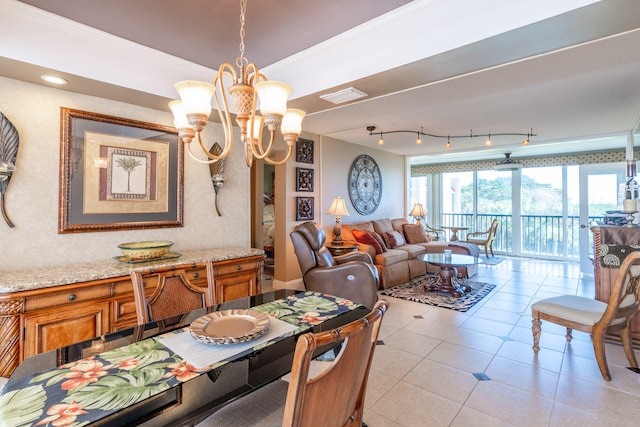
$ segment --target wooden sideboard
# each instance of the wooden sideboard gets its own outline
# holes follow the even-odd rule
[[[603,267],[601,260],[602,256],[607,256],[614,260],[609,263],[614,264],[618,263],[613,253],[608,253],[610,247],[625,247],[624,241],[626,240],[629,244],[633,243],[636,247],[628,247],[628,251],[633,251],[638,250],[637,241],[640,241],[640,227],[608,226],[595,226],[590,228],[593,234],[594,248],[594,255],[595,299],[608,303],[611,292],[611,288],[619,271],[619,268]],[[632,324],[632,336],[635,347],[640,348],[640,316],[636,316]],[[603,241],[603,228],[615,228],[617,235],[615,241],[609,242]],[[612,338],[619,340],[619,336],[614,334]],[[603,248],[607,245],[607,249]]]
[[[26,272],[0,273],[0,358],[0,376],[8,377],[23,359],[30,356],[123,329],[136,324],[136,314],[130,272],[138,269],[151,271],[144,279],[150,293],[157,283],[153,277],[162,271],[184,269],[193,284],[206,286],[206,260],[213,260],[215,283],[215,304],[261,293],[261,281],[264,259],[264,252],[256,249],[242,250],[237,249],[228,253],[223,250],[195,251],[186,253],[180,258],[170,261],[132,265],[118,265],[112,261],[46,269],[39,269]],[[39,274],[48,277],[42,283],[36,278]]]

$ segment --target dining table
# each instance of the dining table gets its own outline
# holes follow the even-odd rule
[[[290,372],[297,338],[305,332],[318,332],[333,329],[365,316],[371,309],[346,299],[311,291],[278,290],[196,310],[177,316],[125,329],[27,358],[17,367],[0,393],[0,418],[2,427],[38,425],[170,425],[174,426],[193,425],[227,404],[283,376]],[[237,342],[212,340],[202,329],[202,321],[235,312],[268,318],[268,326],[258,334]],[[333,354],[330,347],[322,347],[314,355]]]

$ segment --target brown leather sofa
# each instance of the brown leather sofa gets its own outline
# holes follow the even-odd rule
[[[334,257],[324,245],[326,237],[324,230],[315,222],[306,222],[298,225],[290,235],[299,264],[302,272],[304,285],[307,290],[326,293],[345,298],[372,308],[377,300],[377,292],[379,285],[378,271],[374,265],[369,254],[359,251]]]
[[[479,256],[479,250],[476,245],[464,242],[429,241],[429,242],[406,244],[378,253],[373,245],[357,242],[352,230],[374,231],[381,236],[390,231],[396,231],[404,234],[403,225],[410,223],[405,218],[387,219],[347,224],[342,223],[342,238],[346,241],[358,243],[361,250],[370,254],[379,273],[382,288],[385,289],[406,282],[415,277],[426,274],[428,272],[437,273],[440,269],[416,258],[417,256],[428,253],[442,253],[446,249],[450,249],[454,253],[475,256]],[[459,275],[463,277],[473,277],[477,272],[477,266],[457,268]]]

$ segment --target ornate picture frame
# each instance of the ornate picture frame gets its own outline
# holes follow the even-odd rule
[[[362,154],[357,157],[353,162],[350,169],[348,181],[349,195],[352,203],[356,211],[362,215],[370,215],[377,209],[380,203],[382,194],[382,177],[380,168],[374,159],[370,155]]]
[[[59,233],[92,232],[131,229],[177,227],[183,226],[183,148],[173,127],[159,125],[61,107],[61,147],[59,213]]]
[[[296,160],[297,162],[313,164],[314,162],[314,141],[300,138],[296,142]]]
[[[296,197],[296,221],[306,221],[314,219],[314,197]]]
[[[296,168],[296,191],[305,192],[314,192],[314,170],[307,168]]]

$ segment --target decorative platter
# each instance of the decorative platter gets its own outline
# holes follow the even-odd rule
[[[190,332],[193,338],[201,342],[209,344],[231,344],[240,343],[252,340],[266,333],[269,327],[269,317],[265,314],[254,310],[246,309],[233,309],[231,310],[217,311],[198,318],[190,325]]]
[[[172,252],[168,252],[163,256],[155,258],[149,258],[143,259],[133,258],[125,256],[115,256],[114,259],[121,262],[130,264],[134,264],[150,262],[179,258],[183,254]]]

